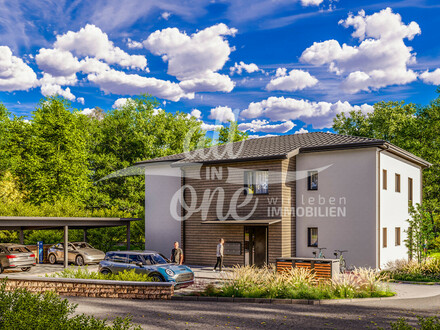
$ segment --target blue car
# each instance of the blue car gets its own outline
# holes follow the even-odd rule
[[[136,273],[149,275],[153,280],[161,282],[172,282],[176,288],[180,288],[188,286],[194,283],[194,273],[189,267],[172,263],[162,255],[153,251],[116,251],[112,252],[107,252],[104,260],[99,263],[99,272],[103,274],[116,274],[125,270],[129,270],[134,269]]]

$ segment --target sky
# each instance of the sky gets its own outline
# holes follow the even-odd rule
[[[70,100],[73,107],[88,114],[96,107],[109,111],[124,104],[127,100],[143,93],[152,94],[160,103],[160,108],[169,112],[183,111],[201,121],[204,129],[213,130],[233,120],[238,121],[240,129],[249,133],[251,137],[319,131],[331,131],[332,120],[338,113],[357,110],[367,113],[372,111],[374,103],[381,101],[403,101],[426,105],[437,96],[436,89],[440,82],[440,2],[435,0],[364,1],[332,0],[209,0],[160,0],[100,0],[88,1],[38,0],[14,1],[0,0],[0,100],[13,114],[30,118],[39,101],[45,96],[60,95]]]

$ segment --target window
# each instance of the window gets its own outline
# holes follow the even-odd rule
[[[126,263],[127,259],[127,255],[126,254],[114,253],[108,253],[105,259],[106,260],[107,260],[118,263]]]
[[[400,193],[401,192],[400,185],[400,174],[395,174],[395,191]]]
[[[244,180],[245,192],[248,194],[268,194],[268,172],[269,171],[266,170],[262,171],[249,171],[245,172]]]
[[[383,190],[387,190],[387,170],[384,169],[383,172]]]
[[[318,171],[308,171],[308,190],[318,190]]]
[[[408,178],[408,204],[412,206],[413,204],[413,180],[412,178]]]
[[[386,248],[387,246],[387,228],[383,228],[383,248]]]
[[[396,227],[395,230],[395,246],[400,246],[401,244],[401,235],[400,237],[401,232],[400,227]]]
[[[314,227],[312,228],[308,228],[308,247],[318,247],[318,228]]]
[[[142,264],[144,263],[143,260],[140,255],[134,254],[129,254],[128,257],[128,263],[133,264],[142,263]]]

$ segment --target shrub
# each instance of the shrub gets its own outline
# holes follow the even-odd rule
[[[277,273],[273,267],[258,268],[251,266],[237,266],[233,268],[232,272],[224,276],[224,281],[218,286],[211,285],[206,287],[202,294],[209,296],[219,296],[261,298],[315,299],[349,298],[360,297],[371,297],[390,296],[394,294],[389,291],[388,287],[382,283],[385,278],[374,271],[360,268],[349,274],[342,274],[332,281],[318,281],[315,276],[310,270],[302,268],[294,268],[288,271],[281,273]]]
[[[440,258],[428,258],[420,263],[416,261],[397,260],[393,262],[389,262],[386,266],[382,274],[388,276],[392,279],[398,280],[413,281],[419,281],[423,282],[430,281],[440,281]]]
[[[399,318],[396,322],[392,322],[390,323],[391,327],[391,329],[398,330],[414,330],[418,329],[423,330],[431,330],[440,329],[440,319],[437,317],[425,317],[417,316],[418,320],[418,327],[414,327],[409,324],[405,318]]]
[[[105,275],[98,272],[92,272],[88,270],[87,266],[83,267],[67,268],[60,272],[49,275],[46,274],[46,277],[66,278],[87,279],[104,280],[127,281],[146,282],[150,282],[154,281],[151,277],[146,274],[142,274],[136,273],[134,269],[128,270],[115,274],[107,274]]]
[[[72,329],[94,330],[113,329],[121,330],[136,329],[140,329],[140,326],[135,326],[131,323],[130,318],[115,318],[111,324],[106,320],[101,320],[91,316],[83,315],[74,315],[76,306],[61,298],[52,292],[40,294],[34,294],[22,289],[17,289],[13,291],[5,291],[5,280],[0,286],[0,329],[24,329],[47,330]]]

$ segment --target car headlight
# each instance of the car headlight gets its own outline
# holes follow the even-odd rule
[[[166,269],[165,272],[170,276],[174,276],[175,275],[174,271],[173,271],[170,269]]]

